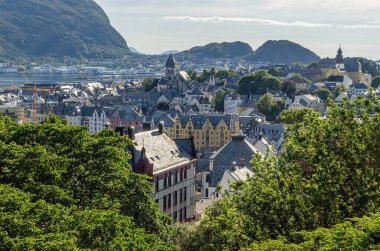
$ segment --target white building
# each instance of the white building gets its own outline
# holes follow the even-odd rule
[[[225,96],[224,103],[224,113],[239,113],[239,108],[243,101],[240,95],[236,93],[230,93]]]

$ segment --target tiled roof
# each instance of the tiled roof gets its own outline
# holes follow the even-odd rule
[[[225,170],[229,169],[232,162],[240,163],[240,160],[244,158],[246,167],[251,168],[250,161],[253,155],[259,152],[254,146],[245,139],[245,135],[234,135],[230,141],[210,157],[213,162],[213,170],[211,174],[211,186],[215,187],[221,180]]]
[[[135,134],[135,141],[137,145],[135,145],[133,150],[136,163],[140,159],[142,147],[146,148],[146,155],[152,165],[155,172],[180,164],[185,163],[192,160],[192,156],[188,153],[173,140],[165,134],[160,134],[158,130],[144,132]]]

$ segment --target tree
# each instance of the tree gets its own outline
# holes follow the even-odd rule
[[[264,71],[258,71],[258,72],[244,76],[239,82],[238,87],[238,93],[244,95],[254,94],[257,95],[264,94],[269,90],[267,89],[276,90],[281,90],[282,83],[279,79],[272,76],[266,72]]]
[[[166,111],[170,110],[170,104],[166,102],[159,102],[157,105],[157,109],[160,110]]]
[[[224,101],[225,97],[228,93],[229,92],[222,90],[218,90],[216,94],[212,101],[213,105],[215,110],[220,112],[224,112]]]
[[[197,72],[194,70],[192,70],[188,72],[188,74],[191,80],[197,80]]]
[[[148,178],[132,172],[128,163],[130,154],[125,151],[126,146],[133,143],[127,138],[119,136],[111,130],[105,130],[98,134],[90,135],[85,127],[69,126],[54,118],[47,118],[43,124],[28,124],[20,125],[5,117],[0,117],[0,200],[0,244],[8,245],[9,249],[61,249],[67,245],[68,249],[82,248],[97,249],[114,249],[118,247],[132,245],[137,250],[139,242],[155,246],[172,245],[170,241],[173,235],[172,229],[166,225],[167,217],[160,211],[155,203],[147,194],[153,190]]]
[[[228,70],[220,69],[222,70],[218,70],[216,74],[216,77],[223,79],[223,78],[234,77],[238,77],[238,74],[236,73],[232,70]]]
[[[372,87],[375,89],[377,89],[379,87],[380,83],[380,76],[375,76],[377,77],[374,77],[372,81],[371,86]]]
[[[224,236],[231,234],[229,229],[236,229],[240,236],[247,237],[250,242],[263,243],[263,250],[273,250],[285,243],[290,243],[288,247],[278,250],[297,250],[292,247],[305,240],[304,244],[316,248],[314,243],[324,238],[332,242],[320,243],[335,250],[346,240],[352,244],[353,250],[366,244],[368,239],[362,233],[349,231],[345,233],[341,225],[334,230],[337,237],[327,238],[323,230],[315,234],[299,236],[297,232],[314,230],[318,228],[329,228],[344,222],[346,218],[361,217],[376,212],[380,206],[380,135],[380,116],[378,100],[371,96],[370,98],[358,97],[354,103],[344,102],[339,106],[329,102],[327,117],[323,119],[309,107],[302,110],[295,109],[284,111],[280,116],[287,130],[282,150],[278,156],[268,156],[254,155],[251,165],[255,175],[235,189],[235,194],[222,198],[230,210],[224,210],[223,202],[219,202],[213,212],[219,213],[217,218],[210,217],[214,214],[207,211],[208,223],[199,225],[199,232],[207,233],[208,247],[229,248],[221,245],[225,243]],[[234,249],[247,247],[247,241],[233,242]],[[356,236],[364,242],[351,239]],[[236,227],[226,222],[238,223]],[[278,240],[266,243],[268,239]],[[378,237],[373,238],[378,243]]]
[[[283,101],[276,101],[276,103],[273,99],[273,96],[269,93],[267,93],[260,97],[260,98],[257,104],[259,111],[271,118],[269,119],[275,120],[276,118],[281,112],[285,107],[283,106],[285,106]]]
[[[269,74],[275,77],[278,77],[280,75],[280,71],[276,68],[270,68],[268,71]]]
[[[317,93],[318,96],[321,100],[326,101],[329,99],[327,98],[332,98],[333,95],[332,94],[330,90],[326,88],[322,88],[318,89],[316,93]]]
[[[282,90],[285,94],[286,93],[287,96],[291,98],[294,98],[296,94],[296,84],[292,81],[286,81],[283,83]]]
[[[144,79],[143,83],[142,81],[142,86],[144,87],[144,91],[147,92],[149,92],[155,88],[154,82],[153,79],[147,78],[148,79]]]

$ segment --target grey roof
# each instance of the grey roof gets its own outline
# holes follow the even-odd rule
[[[179,164],[183,164],[193,159],[191,155],[165,134],[160,134],[158,130],[154,130],[135,134],[135,145],[133,150],[134,158],[136,162],[140,159],[141,155],[141,151],[143,147],[146,149],[146,155],[150,163],[153,164],[153,168],[154,172],[160,171],[165,169]]]
[[[356,83],[352,85],[349,87],[356,89],[362,89],[367,90],[368,89],[367,85],[366,85],[363,83]]]
[[[344,81],[344,76],[332,75],[333,76],[329,76],[326,80],[326,82],[336,82],[340,83]]]
[[[191,156],[195,157],[196,151],[194,145],[192,136],[188,138],[182,139],[174,139],[175,143],[181,148],[191,155]]]
[[[192,89],[187,91],[188,93],[188,95],[195,96],[201,96],[205,95],[198,89],[200,88],[195,87],[193,88]]]
[[[112,116],[110,115],[116,110],[112,108],[108,108],[90,107],[81,107],[81,116],[84,117],[92,117],[95,111],[99,114],[100,114],[104,111],[107,117],[108,117]]]
[[[176,68],[175,67],[176,62],[172,54],[170,54],[166,62],[166,67],[172,68]]]
[[[232,162],[240,163],[240,160],[243,159],[245,160],[245,166],[251,169],[250,161],[253,155],[260,152],[250,143],[245,139],[245,135],[233,135],[231,141],[230,141],[210,157],[210,161],[213,160],[213,170],[211,174],[211,186],[215,187],[219,181],[220,182],[225,171],[230,168]]]

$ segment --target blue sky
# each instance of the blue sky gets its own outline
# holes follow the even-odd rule
[[[170,49],[184,50],[198,45],[202,45],[212,42],[235,41],[239,40],[248,43],[255,49],[267,40],[287,39],[298,43],[312,50],[322,57],[335,56],[337,48],[341,44],[345,56],[361,56],[380,60],[380,0],[236,0],[104,0],[95,0],[107,13],[113,26],[124,36],[129,46],[132,46],[145,53],[159,53]]]

